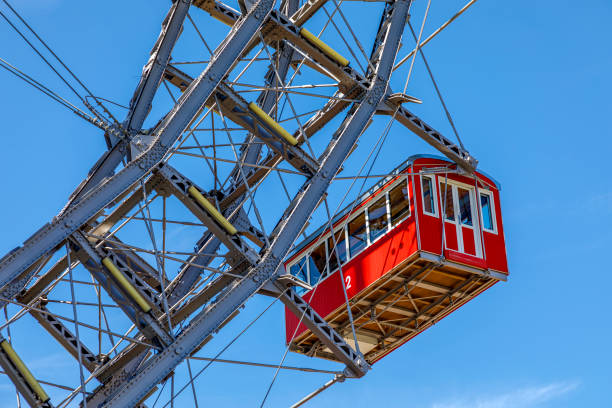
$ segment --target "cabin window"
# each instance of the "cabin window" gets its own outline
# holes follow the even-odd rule
[[[321,275],[325,274],[326,260],[326,253],[325,242],[323,242],[314,249],[308,258],[309,260],[309,278],[308,282],[312,285],[316,285],[319,280]]]
[[[304,256],[290,267],[290,273],[293,275],[306,282],[308,282],[307,273],[306,263],[306,259]]]
[[[332,237],[329,237],[327,243],[328,241],[329,265],[329,271],[332,272],[339,267],[338,256],[341,264],[345,263],[347,259],[345,237],[345,232],[343,228],[335,233],[335,242],[338,246],[334,246],[334,241]]]
[[[366,224],[365,213],[361,213],[348,224],[349,253],[351,258],[364,248],[367,244]]]
[[[436,208],[435,199],[436,195],[434,189],[434,184],[432,178],[427,176],[421,176],[422,190],[423,205],[424,213],[435,216],[436,214]]]
[[[473,226],[472,213],[472,209],[470,191],[464,188],[458,187],[457,189],[458,195],[458,199],[460,216],[460,220],[462,225]]]
[[[404,181],[396,186],[389,192],[390,212],[391,218],[391,222],[393,226],[397,225],[398,223],[410,214],[410,204],[407,183]]]
[[[486,192],[480,192],[480,204],[482,216],[482,221],[483,229],[494,233],[496,232],[493,205],[493,199],[491,194]]]
[[[387,210],[386,195],[384,195],[368,208],[368,221],[370,237],[370,241],[372,242],[387,231],[388,227]]]
[[[444,217],[447,221],[455,222],[453,190],[452,186],[442,182],[440,184],[440,194],[441,198]]]

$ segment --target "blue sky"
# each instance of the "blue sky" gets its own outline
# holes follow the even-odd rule
[[[528,1],[500,2],[482,0],[424,49],[464,142],[484,170],[501,182],[503,215],[511,275],[508,282],[496,286],[375,365],[364,379],[338,384],[318,397],[310,406],[324,407],[393,405],[428,408],[611,407],[612,321],[608,312],[612,275],[606,258],[612,238],[612,183],[609,173],[612,107],[610,74],[612,67],[610,47],[612,4],[602,0],[579,3],[567,1]],[[101,133],[4,71],[0,73],[0,116],[4,135],[0,211],[0,253],[4,254],[24,240],[57,213],[105,147]],[[12,0],[23,14],[95,93],[127,105],[169,4],[165,1],[97,2]],[[226,406],[252,406],[259,403],[274,373],[258,368],[239,370],[216,364],[198,381],[206,405],[224,402]],[[284,332],[281,307],[276,305],[223,356],[278,363],[283,351]],[[0,55],[67,96],[60,84],[4,22],[0,20]],[[373,172],[385,172],[411,154],[432,152],[431,148],[395,124]],[[417,63],[407,92],[425,102],[414,110],[447,135],[451,132],[422,66]],[[328,377],[281,373],[266,406],[285,406],[325,382]],[[72,362],[62,361],[31,338],[24,338],[23,357],[43,379],[46,371],[74,367]],[[429,34],[465,3],[433,1],[424,33]],[[0,377],[0,400],[13,407],[14,394],[6,377]],[[419,27],[424,0],[416,0],[414,26]],[[316,364],[303,357],[290,355],[286,364]],[[257,298],[250,305],[257,314],[270,300]],[[407,36],[400,56],[413,45]],[[249,319],[244,318],[229,326],[232,331]],[[374,136],[365,135],[362,144],[373,142]],[[354,17],[366,18],[354,10]]]

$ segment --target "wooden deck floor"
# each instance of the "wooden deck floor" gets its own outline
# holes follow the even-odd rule
[[[444,260],[440,260],[428,253],[418,252],[410,258],[350,300],[350,304],[359,347],[369,363],[373,363],[443,318],[496,283],[498,279],[485,271]],[[312,356],[335,360],[334,355],[308,330],[291,342],[291,350]],[[346,304],[325,317],[327,321],[354,347],[354,340]]]

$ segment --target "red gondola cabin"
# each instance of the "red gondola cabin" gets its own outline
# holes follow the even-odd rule
[[[495,180],[479,171],[471,175],[462,174],[455,164],[439,157],[421,155],[410,158],[345,209],[333,219],[333,236],[326,224],[296,247],[285,263],[286,270],[311,286],[310,290],[299,288],[305,300],[353,346],[354,342],[342,282],[343,274],[360,350],[371,364],[376,361],[499,281],[506,281],[508,270],[500,203],[500,186]],[[286,337],[293,351],[330,359],[335,358],[317,339],[290,311],[286,310]]]

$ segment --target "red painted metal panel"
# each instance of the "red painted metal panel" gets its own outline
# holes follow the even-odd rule
[[[446,249],[449,249],[457,251],[459,250],[458,246],[457,233],[457,229],[455,223],[445,222],[444,230],[445,240],[445,245]]]
[[[423,208],[421,176],[415,176],[415,197],[413,201],[416,205],[420,236],[421,250],[436,254],[441,254],[441,239],[442,229],[439,214],[439,208],[436,216],[425,214]],[[417,173],[419,169],[415,167],[412,171],[413,173]]]
[[[475,237],[474,233],[475,233],[474,229],[469,227],[461,226],[462,235],[464,248],[464,253],[476,256],[476,248]]]
[[[423,209],[421,177],[417,174],[425,167],[433,167],[450,166],[449,162],[440,159],[428,158],[418,158],[404,171],[413,175],[408,177],[411,206],[411,216],[384,235],[343,266],[349,300],[368,287],[420,249],[435,254],[441,254],[442,244],[442,227],[439,183],[446,176],[433,176],[437,194],[437,211],[435,216],[425,214]],[[484,250],[483,258],[476,257],[476,242],[473,229],[462,227],[465,254],[458,252],[457,233],[456,224],[445,222],[445,233],[446,249],[443,254],[447,259],[481,269],[492,269],[504,273],[508,271],[499,192],[494,181],[477,172],[478,179],[493,193],[497,233],[483,232],[482,237]],[[326,316],[345,305],[345,300],[339,271],[335,271],[304,297],[321,316]],[[299,319],[286,309],[286,338],[287,342],[307,329],[304,325],[298,325]],[[469,185],[474,185],[474,179],[466,176],[450,173],[446,177],[451,181],[456,181]],[[378,195],[377,191],[366,200],[358,205],[356,211]],[[307,245],[299,252],[302,254],[310,249]],[[336,225],[344,222],[347,216],[337,221]],[[296,253],[292,259],[302,255]]]
[[[487,265],[486,261],[484,259],[471,255],[456,251],[450,250],[446,250],[444,255],[447,259],[463,264],[481,269],[486,269]]]
[[[364,250],[353,259],[346,263],[342,268],[347,286],[347,294],[350,299],[365,289],[417,251],[416,227],[414,221],[415,217],[411,216],[405,220]],[[337,271],[324,280],[314,289],[303,296],[306,301],[322,316],[326,316],[341,306],[346,305],[339,271]],[[286,330],[287,342],[291,339],[300,319],[286,309]],[[299,326],[296,336],[302,333],[307,328],[303,325]]]

